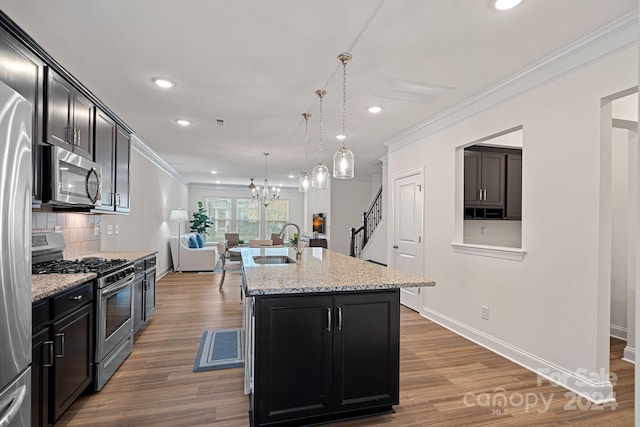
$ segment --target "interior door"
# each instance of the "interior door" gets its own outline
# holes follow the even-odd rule
[[[422,171],[412,174],[396,178],[394,184],[394,241],[393,245],[394,251],[394,268],[401,271],[419,276],[423,276],[423,246],[422,242],[423,226],[423,214]],[[401,288],[400,303],[419,312],[422,304],[421,288]]]

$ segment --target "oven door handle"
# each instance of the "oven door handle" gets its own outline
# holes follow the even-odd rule
[[[126,287],[132,284],[133,281],[135,276],[133,274],[129,276],[128,280],[125,281],[119,284],[112,285],[105,288],[103,288],[103,292],[101,296],[108,297],[116,293]]]

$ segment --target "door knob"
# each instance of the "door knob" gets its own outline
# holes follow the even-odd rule
[[[393,249],[398,249],[398,245],[393,245]]]

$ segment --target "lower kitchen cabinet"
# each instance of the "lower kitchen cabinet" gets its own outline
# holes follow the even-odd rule
[[[155,255],[143,259],[135,260],[135,274],[136,274],[133,285],[134,311],[134,326],[133,324],[134,334],[139,331],[142,326],[146,324],[156,308],[156,258]]]
[[[94,332],[93,282],[88,282],[33,304],[32,365],[32,426],[51,426],[93,382]]]
[[[287,296],[255,296],[255,342],[253,392],[251,396],[251,422],[254,427],[279,423],[306,424],[386,412],[399,401],[399,292],[395,290],[361,293],[319,294]]]
[[[53,408],[54,420],[58,420],[69,407],[93,381],[93,306],[89,304],[67,316],[53,323],[54,354],[55,360],[53,367],[54,404]]]

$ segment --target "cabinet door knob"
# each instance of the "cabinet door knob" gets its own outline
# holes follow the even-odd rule
[[[338,307],[338,322],[337,327],[338,331],[342,331],[342,307]]]
[[[331,316],[331,309],[330,307],[326,307],[327,313],[327,331],[330,332],[331,332],[332,321]]]
[[[392,249],[393,248],[394,249],[398,249],[398,245],[393,245]]]
[[[43,363],[43,367],[49,367],[53,366],[54,360],[54,345],[53,341],[45,341],[42,346],[47,345],[49,346],[48,356],[48,361],[47,363]]]
[[[71,300],[80,301],[81,301],[83,297],[81,296],[83,295],[78,295],[70,297]]]

